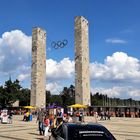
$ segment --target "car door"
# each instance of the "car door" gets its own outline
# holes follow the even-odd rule
[[[64,128],[64,125],[61,125],[56,131],[57,134],[56,139],[57,140],[66,140],[66,136]]]

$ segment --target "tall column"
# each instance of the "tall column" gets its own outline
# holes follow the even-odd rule
[[[32,29],[32,59],[31,76],[31,96],[30,105],[35,106],[39,108],[45,107],[46,105],[46,31],[43,30],[43,29],[36,27]]]
[[[88,22],[84,17],[80,16],[79,16],[75,18],[75,102],[78,103],[86,105],[90,105],[91,104],[90,97],[90,84],[89,67],[89,49],[88,32]]]

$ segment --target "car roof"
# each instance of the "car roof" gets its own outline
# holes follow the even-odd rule
[[[66,126],[68,130],[69,133],[68,134],[70,138],[68,139],[73,140],[74,140],[78,138],[80,140],[80,137],[77,135],[82,135],[82,138],[85,134],[89,140],[92,137],[88,138],[89,135],[94,135],[94,139],[95,137],[99,139],[99,140],[101,139],[104,138],[106,140],[115,140],[115,138],[103,125],[96,123],[65,123],[63,124],[64,128]],[[100,139],[98,138],[100,137]]]
[[[103,125],[96,123],[91,123],[93,122],[89,123],[84,123],[78,122],[76,123],[64,123],[62,124],[67,126],[67,127],[80,126],[86,126],[86,125],[90,126],[101,127],[105,127]]]

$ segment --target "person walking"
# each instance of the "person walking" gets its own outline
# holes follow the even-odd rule
[[[99,122],[97,120],[98,116],[98,112],[96,110],[94,113],[95,123]]]
[[[44,140],[49,140],[49,133],[50,123],[49,116],[45,116],[44,121],[45,132],[44,133]]]
[[[13,111],[10,111],[8,118],[9,118],[9,123],[12,124],[13,115]]]
[[[40,109],[40,111],[38,113],[37,119],[39,131],[40,135],[44,135],[44,119],[45,115],[43,109]]]

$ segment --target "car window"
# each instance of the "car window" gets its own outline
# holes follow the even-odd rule
[[[76,126],[72,125],[74,126],[69,126],[68,129],[68,140],[114,140],[116,139],[112,139],[110,134],[106,129],[102,129],[102,127],[97,127],[90,125],[92,126],[86,125],[74,125]]]

